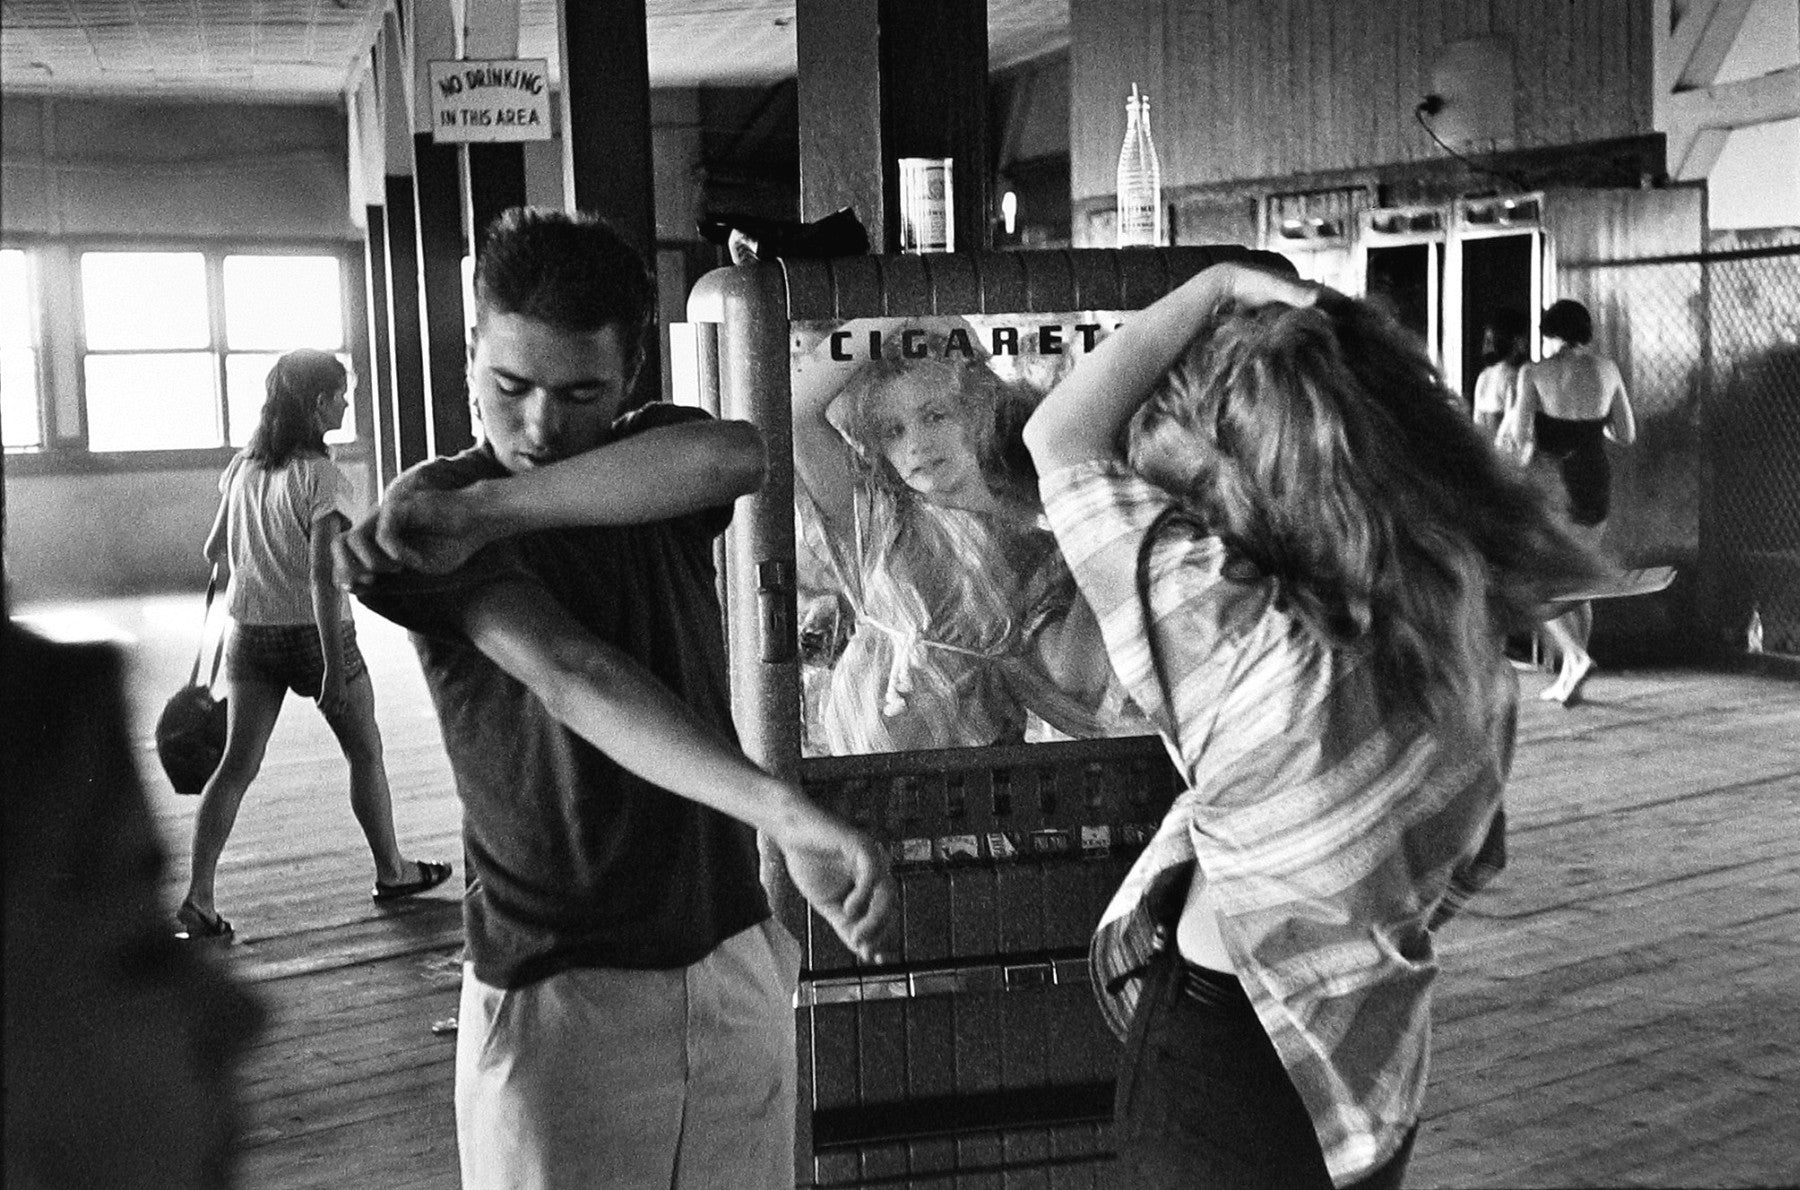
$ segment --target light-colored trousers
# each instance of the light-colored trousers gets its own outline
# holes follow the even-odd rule
[[[772,920],[731,937],[690,968],[670,970],[575,969],[513,991],[486,986],[465,965],[458,1028],[455,1099],[463,1190],[791,1190],[794,1184],[795,1046],[793,997],[799,969],[799,946]]]

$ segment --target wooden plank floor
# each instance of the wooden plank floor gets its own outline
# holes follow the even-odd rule
[[[1510,806],[1511,862],[1502,878],[1444,938],[1432,1084],[1409,1187],[1726,1187],[1800,1185],[1800,682],[1781,676],[1664,670],[1600,671],[1583,706],[1567,711],[1531,699],[1544,681],[1530,674]],[[347,807],[344,766],[318,715],[292,698],[221,866],[218,903],[240,932],[228,960],[274,1011],[243,1072],[248,1125],[239,1184],[263,1190],[365,1186],[446,1190],[457,1185],[451,1098],[453,1039],[429,1028],[455,1011],[460,930],[454,888],[460,884],[459,815],[437,731],[409,646],[391,626],[364,614],[358,628],[374,676],[401,841],[408,854],[456,861],[459,879],[419,902],[380,912],[368,900],[371,866]],[[170,905],[182,887],[193,801],[170,794],[147,743],[157,708],[186,675],[197,599],[157,598],[26,609],[130,640],[135,724],[150,790],[171,851]]]

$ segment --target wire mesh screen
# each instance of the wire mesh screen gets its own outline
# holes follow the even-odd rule
[[[1800,246],[1782,253],[1715,258],[1705,262],[1710,355],[1703,409],[1711,471],[1710,498],[1702,509],[1703,558],[1717,568],[1717,595],[1714,603],[1717,626],[1743,643],[1750,639],[1753,612],[1766,650],[1800,656]]]
[[[1655,494],[1656,520],[1620,534],[1640,547],[1658,537],[1696,542],[1698,613],[1713,645],[1740,652],[1759,642],[1766,651],[1800,655],[1800,245],[1721,254],[1570,264],[1564,270],[1565,289],[1588,300],[1597,320],[1596,343],[1620,361],[1640,424],[1639,443],[1625,455],[1638,491]],[[1636,515],[1629,505],[1614,510],[1620,520]]]

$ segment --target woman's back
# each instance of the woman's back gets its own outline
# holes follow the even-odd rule
[[[1525,370],[1525,382],[1534,386],[1541,411],[1559,419],[1591,421],[1605,418],[1610,411],[1615,394],[1623,386],[1619,369],[1611,360],[1584,347],[1571,347],[1540,362],[1528,365]]]
[[[226,595],[226,611],[240,624],[306,624],[313,623],[311,530],[320,517],[344,512],[341,503],[341,476],[332,460],[323,454],[296,453],[283,466],[271,468],[241,452],[229,463],[218,484],[228,506],[226,541],[231,576]],[[342,603],[343,616],[348,619],[349,606]]]

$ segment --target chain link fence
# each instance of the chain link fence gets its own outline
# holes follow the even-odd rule
[[[1747,639],[1753,614],[1767,651],[1800,656],[1800,246],[1779,251],[1725,256],[1705,260],[1710,355],[1705,370],[1703,421],[1711,481],[1701,517],[1702,563],[1717,575],[1712,610],[1718,627],[1729,633],[1743,627]]]
[[[1671,561],[1694,566],[1691,613],[1704,636],[1702,651],[1745,652],[1759,638],[1765,651],[1800,656],[1800,244],[1732,252],[1572,264],[1563,270],[1564,291],[1589,303],[1597,318],[1596,346],[1620,362],[1640,422],[1639,442],[1621,456],[1621,493],[1614,515],[1627,564]]]

